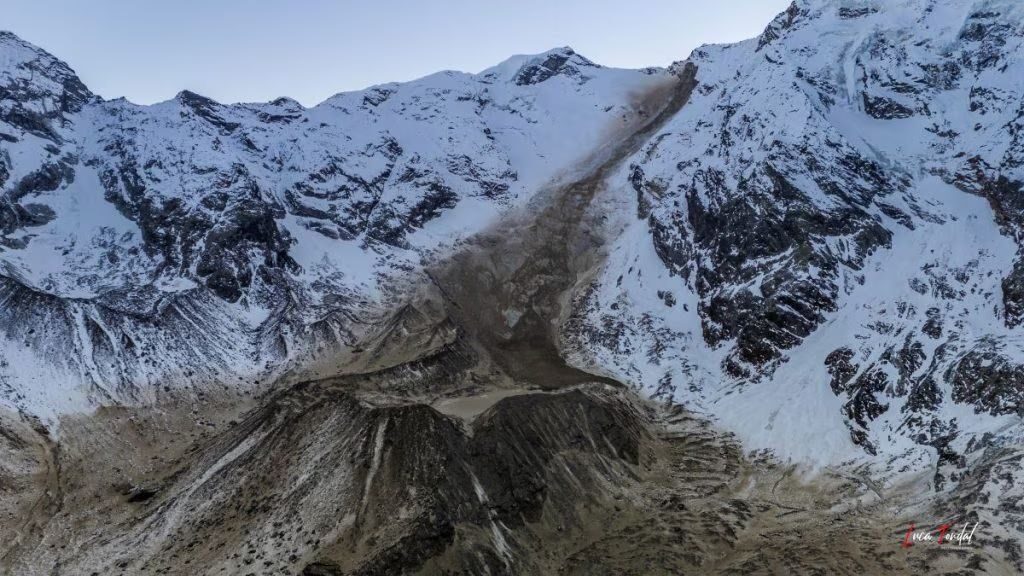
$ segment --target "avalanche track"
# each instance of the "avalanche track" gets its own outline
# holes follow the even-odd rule
[[[590,204],[610,174],[686,103],[695,85],[696,69],[688,65],[675,83],[637,100],[647,121],[613,138],[574,174],[539,195],[531,205],[465,243],[453,257],[429,265],[414,294],[343,360],[340,376],[305,382],[252,400],[101,409],[93,415],[64,418],[59,439],[13,415],[0,421],[3,461],[19,464],[0,470],[0,565],[7,574],[630,574],[919,573],[931,570],[970,570],[987,560],[979,548],[943,553],[921,546],[905,550],[897,546],[913,508],[914,483],[884,494],[850,470],[801,475],[766,458],[750,458],[731,437],[681,408],[650,404],[616,381],[565,364],[559,349],[559,330],[573,289],[601,263],[603,242]]]

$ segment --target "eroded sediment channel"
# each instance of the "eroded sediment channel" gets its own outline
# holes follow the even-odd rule
[[[214,401],[195,405],[103,409],[92,415],[65,418],[58,445],[12,416],[0,429],[5,460],[21,466],[2,470],[0,566],[6,574],[635,574],[906,573],[937,566],[964,567],[970,555],[936,560],[894,547],[905,519],[889,497],[866,498],[863,483],[826,474],[805,482],[785,466],[746,458],[734,440],[684,410],[651,404],[617,382],[567,365],[558,350],[558,331],[571,292],[602,260],[602,240],[587,208],[613,171],[685,103],[695,85],[695,68],[686,67],[677,82],[637,100],[644,120],[613,136],[570,177],[540,193],[532,204],[465,243],[453,257],[427,266],[426,281],[360,345],[347,373],[323,380],[305,382],[248,403]]]

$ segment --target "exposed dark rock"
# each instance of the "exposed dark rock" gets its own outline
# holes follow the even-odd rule
[[[977,411],[997,415],[1011,414],[1024,415],[1024,366],[1000,354],[998,346],[990,342],[985,342],[972,349],[953,365],[949,379],[953,387],[952,398],[955,402],[973,404]]]
[[[919,341],[913,339],[913,336],[908,336],[902,347],[893,354],[892,349],[884,353],[883,358],[895,367],[899,375],[899,380],[893,393],[900,396],[906,394],[913,376],[924,364],[927,359],[923,346]]]
[[[797,20],[801,13],[800,9],[794,0],[784,12],[775,18],[771,24],[760,34],[757,51],[761,51],[764,47],[779,39],[784,34],[786,30],[792,27]]]
[[[865,112],[874,118],[881,119],[897,119],[908,118],[914,115],[914,110],[892,99],[879,96],[871,96],[865,93],[863,96],[863,101]]]
[[[839,348],[830,353],[826,358],[825,363],[829,372],[832,377],[831,384],[831,388],[837,396],[847,391],[847,385],[853,377],[859,371],[859,366],[850,362],[854,356],[854,352],[848,348]]]
[[[288,254],[290,238],[277,227],[272,209],[253,197],[236,203],[222,215],[220,220],[206,235],[196,268],[197,275],[205,279],[207,286],[223,299],[233,302],[240,298],[244,289],[249,287],[253,279],[252,275],[250,254],[254,252],[262,255],[260,266],[296,271],[297,266]]]
[[[193,112],[199,117],[227,133],[231,133],[239,127],[239,123],[225,120],[220,111],[220,105],[211,99],[186,90],[177,95],[177,100],[185,107]]]
[[[840,8],[838,13],[841,19],[852,19],[861,18],[878,12],[877,8],[867,6],[854,8],[845,6]]]
[[[557,75],[563,75],[575,78],[580,78],[582,74],[579,67],[595,67],[594,63],[576,54],[571,48],[567,47],[547,55],[541,60],[523,66],[516,75],[515,80],[516,85],[528,85],[541,83]]]
[[[1007,42],[1007,37],[1011,36],[1016,33],[1013,25],[995,11],[981,11],[971,14],[961,31],[960,38],[965,41],[973,44],[972,49],[964,52],[961,62],[965,66],[976,71],[980,71],[997,66],[1003,58],[1003,48]]]
[[[850,399],[844,407],[845,414],[863,428],[867,429],[870,422],[886,411],[888,405],[881,402],[878,398],[886,389],[889,384],[888,378],[885,372],[877,368],[869,368],[850,384],[849,389],[851,395]]]
[[[835,281],[839,259],[816,248],[813,238],[838,234],[853,234],[856,242],[856,259],[844,264],[858,268],[864,256],[890,243],[891,234],[856,205],[832,215],[815,210],[804,192],[794,186],[784,173],[771,164],[763,166],[764,180],[743,181],[741,195],[722,190],[720,177],[712,171],[705,172],[687,197],[689,222],[677,222],[656,218],[652,227],[656,250],[671,270],[681,273],[690,265],[698,268],[696,287],[703,297],[704,335],[712,345],[736,338],[739,360],[758,366],[779,358],[782,350],[794,347],[822,321],[824,312],[834,309],[838,291]],[[870,162],[849,157],[833,177],[856,179],[863,182],[869,176],[872,188],[861,187],[860,192],[867,199],[894,185]],[[767,272],[758,297],[746,290],[717,294],[719,287],[740,284]],[[726,194],[728,199],[706,208],[695,191],[697,186]],[[693,244],[711,257],[711,263],[693,258],[686,226],[693,230]],[[818,186],[838,188],[834,181],[823,179]],[[855,189],[841,193],[860,203]],[[786,255],[784,268],[771,260]],[[758,267],[747,265],[752,261],[766,262]],[[816,276],[805,272],[815,268]]]

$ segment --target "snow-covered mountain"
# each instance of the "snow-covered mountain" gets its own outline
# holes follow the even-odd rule
[[[599,67],[566,47],[535,56],[518,56],[477,75],[445,71],[408,84],[390,84],[336,96],[309,110],[284,97],[267,104],[224,105],[187,91],[164,103],[142,107],[123,100],[104,101],[90,93],[65,64],[7,32],[0,36],[0,288],[0,403],[46,416],[108,402],[153,402],[164,392],[247,386],[287,365],[353,346],[357,333],[387,301],[387,283],[418,265],[424,256],[486,226],[497,215],[521,203],[598,148],[617,129],[639,119],[634,100],[671,79],[665,70],[626,71]]]
[[[1022,516],[1010,503],[1019,495],[1020,476],[1014,463],[989,477],[993,461],[1019,462],[1024,410],[1024,333],[1022,329],[1022,184],[1024,180],[1024,3],[997,0],[887,1],[801,0],[777,17],[760,37],[732,45],[701,47],[691,57],[699,84],[692,99],[617,176],[635,195],[607,199],[608,209],[623,215],[613,228],[619,238],[601,275],[579,295],[567,342],[577,361],[603,366],[617,377],[715,416],[726,428],[738,432],[748,450],[767,450],[792,461],[820,465],[868,461],[879,475],[936,467],[933,487],[942,491],[972,477],[969,491],[988,494],[1003,523]]]
[[[687,400],[724,418],[758,447],[778,449],[798,457],[838,461],[856,454],[907,448],[901,437],[942,450],[962,432],[979,433],[1018,421],[1024,410],[1024,353],[1021,324],[1020,185],[1024,178],[1020,131],[1024,117],[1024,6],[1017,2],[977,1],[850,2],[813,0],[795,3],[757,38],[736,45],[700,47],[693,55],[699,86],[690,103],[618,175],[636,193],[618,213],[635,206],[601,279],[584,295],[575,340],[581,356],[599,346],[595,361],[663,396]],[[850,430],[833,425],[841,417]]]
[[[745,453],[856,479],[876,494],[879,507],[906,495],[908,478],[927,478],[907,502],[935,504],[928,512],[985,522],[986,558],[1020,570],[1024,439],[1024,5],[1018,0],[797,0],[756,38],[733,45],[704,46],[668,69],[619,70],[600,67],[567,48],[509,60],[479,74],[450,73],[338,95],[309,110],[286,98],[265,104],[222,105],[188,91],[153,107],[95,97],[64,63],[8,33],[0,36],[0,405],[50,421],[100,405],[148,405],[181,397],[196,399],[311,375],[331,376],[321,367],[371,343],[396,362],[364,370],[410,394],[409,386],[440,375],[462,385],[516,377],[516,353],[530,374],[553,365],[542,346],[517,346],[556,327],[562,354],[576,366],[686,407],[738,436]],[[261,442],[243,431],[203,448],[197,485],[177,480],[184,502],[213,474]],[[496,229],[525,238],[476,237],[485,258],[457,260],[455,274],[435,278],[429,263],[446,262],[471,237],[519,211],[531,216]],[[392,415],[370,417],[347,403],[343,409],[373,423],[351,434],[378,442],[371,452],[344,445],[375,472]],[[505,533],[491,520],[499,564],[512,562]],[[566,232],[550,250],[530,244],[530,233]],[[286,408],[307,401],[313,392],[299,386],[283,395]],[[488,502],[471,470],[458,489]],[[146,523],[138,540],[158,549]],[[184,520],[177,512],[157,519],[171,527]],[[580,220],[566,227],[552,224],[567,213]],[[291,425],[253,420],[253,429]],[[444,305],[419,294],[436,288]],[[393,392],[373,379],[374,395]],[[669,95],[682,78],[686,95]],[[184,507],[174,498],[160,513]]]

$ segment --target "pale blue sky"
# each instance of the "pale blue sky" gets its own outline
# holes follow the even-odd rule
[[[311,106],[335,93],[389,81],[411,80],[442,69],[478,72],[514,54],[535,53],[566,45],[602,65],[628,67],[662,66],[684,58],[699,44],[737,41],[757,35],[791,0],[522,0],[501,2],[490,0],[334,0],[3,0],[0,28],[10,30],[68,62],[93,91],[107,98],[122,96],[140,104],[166,100],[186,88],[223,102],[264,101],[287,95]]]

